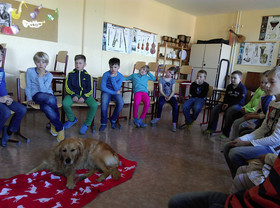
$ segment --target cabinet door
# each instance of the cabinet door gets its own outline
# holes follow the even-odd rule
[[[191,48],[191,52],[189,64],[190,65],[194,67],[201,67],[199,68],[203,67],[203,61],[205,48],[205,44],[193,44]]]
[[[204,60],[203,67],[208,68],[213,68],[217,69],[219,63],[220,57],[221,44],[206,44],[205,49]]]

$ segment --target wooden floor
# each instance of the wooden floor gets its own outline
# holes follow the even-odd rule
[[[150,125],[142,129],[138,129],[133,126],[128,124],[128,120],[121,120],[122,129],[112,130],[109,123],[105,132],[99,132],[98,129],[100,125],[100,108],[98,109],[95,120],[96,130],[94,133],[89,129],[83,137],[96,138],[101,140],[112,146],[114,150],[127,159],[135,161],[138,163],[132,179],[109,190],[100,194],[90,203],[84,207],[107,208],[152,208],[167,207],[167,203],[171,196],[177,193],[182,192],[205,190],[228,192],[231,184],[231,178],[230,173],[223,156],[220,150],[223,144],[215,137],[208,138],[202,134],[202,130],[207,126],[200,127],[201,115],[193,126],[191,130],[183,129],[176,132],[171,131],[172,124],[171,119],[172,115],[170,106],[166,105],[160,122],[154,128]],[[8,143],[7,148],[0,147],[0,178],[8,178],[16,175],[25,173],[39,164],[53,146],[57,144],[56,138],[50,135],[46,128],[47,119],[43,113],[39,111],[29,111],[22,122],[22,132],[32,140],[29,144],[24,143],[19,147],[12,143]],[[76,108],[74,111],[78,120],[77,124],[65,132],[66,137],[81,137],[78,133],[81,125],[86,117],[87,109],[83,108]],[[184,118],[183,114],[180,114],[179,123],[183,123]],[[145,122],[149,123],[151,119],[148,115]],[[124,109],[123,114],[127,114],[127,109]]]

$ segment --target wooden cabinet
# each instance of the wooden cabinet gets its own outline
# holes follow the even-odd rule
[[[193,80],[196,75],[198,71],[202,69],[207,71],[207,76],[206,80],[211,86],[219,88],[224,88],[227,83],[226,82],[227,75],[228,71],[227,70],[229,66],[229,61],[231,50],[231,46],[224,44],[192,44],[191,48],[192,52],[190,56],[190,65],[193,66]]]
[[[181,47],[177,46],[170,45],[166,42],[163,44],[158,43],[157,58],[157,63],[164,66],[167,64],[170,64],[175,65],[181,67],[181,65],[187,65],[189,64],[190,50],[189,48],[184,48],[182,45]],[[176,57],[173,56],[169,57],[170,54],[176,55]],[[183,54],[186,54],[186,58],[182,57],[185,55]],[[184,55],[180,55],[179,57],[179,53]]]

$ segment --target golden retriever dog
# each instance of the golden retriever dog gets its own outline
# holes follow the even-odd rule
[[[59,143],[51,152],[47,160],[43,161],[40,165],[29,172],[32,173],[37,171],[46,169],[51,171],[59,175],[63,175],[67,178],[67,182],[66,187],[69,189],[73,189],[75,186],[75,171],[79,169],[88,169],[89,172],[77,178],[77,180],[82,180],[88,177],[101,170],[104,173],[96,180],[99,182],[105,179],[111,174],[114,180],[118,180],[121,175],[118,169],[120,163],[119,158],[116,152],[107,144],[101,141],[95,139],[87,138],[67,138]]]

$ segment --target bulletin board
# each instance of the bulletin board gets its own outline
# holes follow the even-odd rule
[[[0,9],[4,5],[7,12],[9,13],[10,23],[8,21],[4,22],[2,18],[3,17],[0,13],[0,19],[1,35],[10,35],[29,38],[42,40],[56,42],[58,41],[58,11],[56,8],[55,10],[44,8],[44,5],[41,4],[37,5],[28,4],[23,1],[4,0],[0,0]],[[3,18],[7,18],[8,14]],[[40,1],[37,2],[40,3]]]
[[[271,66],[272,64],[275,49],[276,43],[274,42],[247,42],[245,43],[241,43],[240,46],[237,64],[251,65],[264,66]]]

